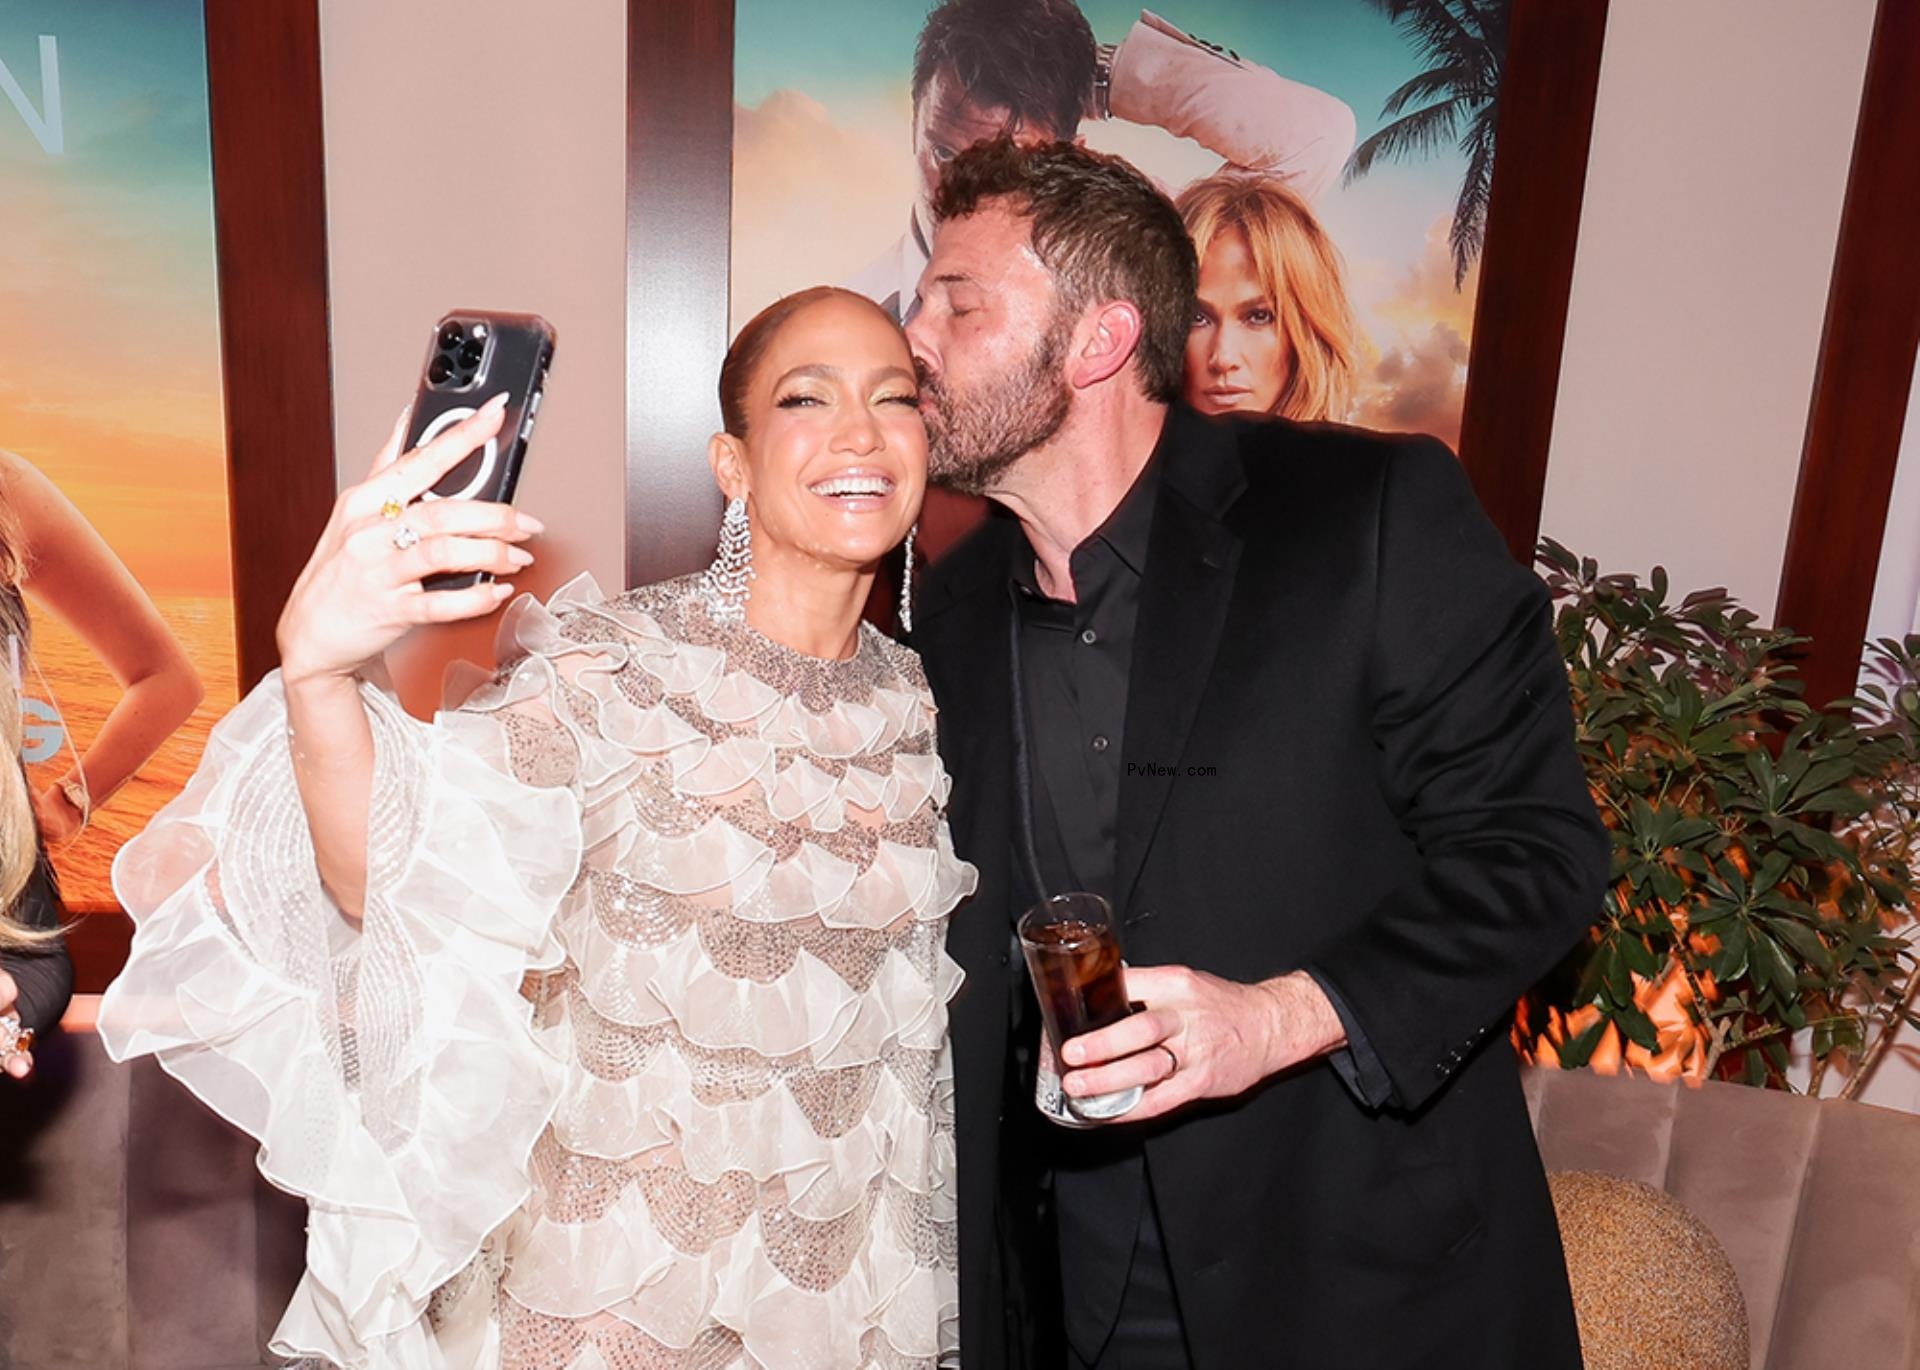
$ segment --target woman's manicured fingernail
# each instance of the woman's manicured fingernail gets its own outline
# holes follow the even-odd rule
[[[509,392],[503,390],[490,398],[482,407],[482,412],[496,412],[504,408],[509,398]]]
[[[545,532],[545,526],[540,520],[529,514],[523,513],[516,513],[516,521],[520,530],[531,535],[538,535]]]
[[[517,567],[525,567],[532,564],[535,558],[532,553],[518,547],[509,548],[509,560]]]

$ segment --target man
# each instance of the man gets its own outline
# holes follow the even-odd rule
[[[902,319],[910,312],[917,280],[926,263],[933,224],[932,201],[941,172],[954,156],[977,141],[1004,135],[1029,143],[1074,139],[1084,116],[1147,125],[1193,139],[1231,164],[1273,173],[1309,202],[1334,183],[1355,146],[1356,120],[1344,102],[1189,35],[1145,11],[1120,45],[1100,45],[1074,0],[944,0],[929,13],[918,38],[912,76],[912,143],[920,187],[904,236],[849,284]]]
[[[980,869],[979,895],[955,917],[950,944],[968,979],[953,1007],[960,1187],[963,1354],[969,1368],[1060,1361],[1045,1339],[1054,1314],[1072,1367],[1577,1367],[1579,1352],[1554,1219],[1505,1031],[1510,1007],[1598,914],[1608,852],[1572,746],[1568,698],[1541,584],[1509,559],[1452,457],[1437,441],[1324,426],[1203,419],[1176,403],[1194,280],[1193,252],[1170,205],[1127,165],[1061,143],[1027,150],[1003,139],[955,158],[934,205],[940,224],[909,335],[920,363],[935,479],[989,496],[1005,511],[933,568],[915,604],[916,635],[939,704],[956,845]],[[1147,1010],[1068,1044],[1064,1089],[1083,1096],[1144,1084],[1144,1099],[1124,1121],[1078,1134],[1034,1121],[1031,997],[1008,931],[1030,902],[1070,888],[1107,895],[1122,922],[1130,995]],[[1034,1242],[1057,1221],[1059,1264]]]

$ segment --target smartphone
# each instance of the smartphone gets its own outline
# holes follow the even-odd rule
[[[495,394],[506,390],[508,397],[498,435],[447,473],[421,499],[465,498],[509,503],[513,498],[551,366],[556,340],[554,327],[537,315],[456,309],[435,324],[411,416],[405,450],[414,450],[473,413]],[[472,572],[428,577],[423,583],[428,590],[464,588],[492,578],[486,572]]]

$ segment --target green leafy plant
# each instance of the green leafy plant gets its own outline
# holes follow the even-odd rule
[[[1839,1064],[1856,1093],[1900,1025],[1912,1022],[1915,960],[1900,932],[1912,917],[1915,885],[1910,859],[1920,827],[1920,637],[1872,644],[1869,655],[1879,683],[1821,709],[1803,701],[1792,660],[1804,637],[1762,626],[1722,590],[1702,590],[1669,605],[1667,576],[1606,575],[1552,540],[1541,541],[1537,561],[1556,602],[1556,637],[1567,664],[1581,758],[1613,844],[1611,883],[1591,936],[1522,1004],[1515,1040],[1531,1059],[1788,1087],[1790,1044],[1802,1032],[1813,1061],[1813,1093]]]

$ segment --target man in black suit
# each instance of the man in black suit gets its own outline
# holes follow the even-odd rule
[[[1566,690],[1542,585],[1507,556],[1448,451],[1432,439],[1197,416],[1176,401],[1194,285],[1194,255],[1173,209],[1129,166],[1062,143],[1024,150],[1002,140],[962,153],[942,180],[939,227],[909,335],[920,360],[935,479],[991,496],[1003,513],[935,566],[920,589],[915,632],[938,702],[956,845],[980,869],[979,895],[955,917],[950,944],[968,979],[952,1010],[957,1086],[963,1354],[970,1370],[1012,1363],[1101,1367],[1577,1367],[1580,1358],[1555,1223],[1505,1031],[1511,1006],[1598,914],[1608,851],[1573,749]],[[1031,901],[1071,888],[1107,895],[1122,921],[1130,992],[1147,1010],[1068,1045],[1064,1089],[1077,1095],[1145,1085],[1144,1099],[1124,1121],[1080,1134],[1039,1122],[1033,1103],[1036,1020],[1010,927]]]

